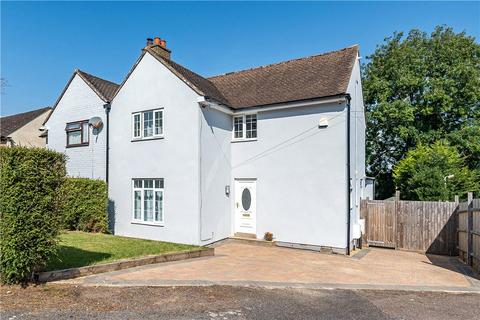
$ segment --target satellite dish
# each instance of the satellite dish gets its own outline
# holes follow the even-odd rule
[[[103,125],[102,119],[99,117],[92,117],[89,121],[89,123],[92,127],[96,129],[100,129]]]

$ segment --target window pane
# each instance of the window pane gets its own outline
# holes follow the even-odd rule
[[[138,179],[137,179],[135,180],[134,181],[134,187],[137,188],[142,188],[142,180]]]
[[[143,112],[143,123],[144,127],[143,134],[144,137],[149,137],[153,136],[153,111]]]
[[[82,127],[83,133],[83,138],[82,142],[84,143],[88,143],[89,141],[89,124],[88,122],[84,122],[83,125],[83,129]]]
[[[156,111],[155,114],[155,135],[159,135],[163,134],[163,111]]]
[[[140,114],[135,114],[134,117],[134,137],[140,137],[141,133],[141,125]]]
[[[155,182],[155,188],[160,189],[164,187],[163,184],[163,179],[156,179]]]
[[[151,179],[148,179],[144,180],[144,188],[153,188],[153,180]]]
[[[243,138],[243,117],[241,116],[239,117],[234,117],[234,138]]]
[[[134,219],[139,220],[141,220],[141,191],[134,191]]]
[[[81,131],[69,131],[71,132],[67,132],[67,143],[68,145],[72,145],[81,144]]]
[[[153,221],[153,205],[154,207],[153,200],[153,190],[144,190],[144,221]]]
[[[161,191],[156,191],[155,194],[155,221],[163,221],[163,192]]]
[[[81,126],[79,122],[75,122],[77,123],[70,123],[66,125],[66,130],[77,130],[81,129]]]
[[[255,115],[246,115],[246,121],[245,119],[246,125],[246,138],[256,138],[257,136],[257,116]]]

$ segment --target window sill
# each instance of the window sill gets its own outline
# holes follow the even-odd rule
[[[132,139],[131,142],[148,141],[153,140],[157,140],[164,139],[164,136],[158,136],[156,137],[142,138]]]
[[[137,221],[133,220],[132,222],[131,220],[131,224],[145,225],[150,226],[160,227],[164,227],[164,223],[148,222]]]
[[[84,143],[84,144],[68,145],[66,145],[66,148],[70,148],[83,147],[89,146],[89,143]]]
[[[257,138],[253,138],[249,139],[237,139],[231,140],[231,143],[246,142],[258,141],[257,140]]]

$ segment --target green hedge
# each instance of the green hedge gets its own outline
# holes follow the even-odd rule
[[[58,236],[61,218],[59,207],[58,191],[64,182],[66,173],[65,168],[65,156],[59,153],[40,148],[31,148],[19,147],[7,148],[0,148],[0,270],[1,282],[6,283],[24,283],[31,280],[33,273],[42,269],[50,257],[56,254]]]
[[[107,186],[105,182],[101,180],[96,180],[84,178],[67,178],[65,183],[61,191],[62,205],[63,227],[70,230],[78,230],[90,232],[108,232],[108,203]]]

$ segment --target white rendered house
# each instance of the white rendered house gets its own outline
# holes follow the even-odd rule
[[[272,232],[278,245],[320,249],[325,248],[344,253],[360,236],[359,206],[361,198],[365,197],[365,125],[358,48],[354,46],[332,52],[208,78],[201,76],[174,62],[163,40],[156,38],[154,43],[150,40],[124,81],[111,96],[104,99],[96,92],[79,95],[93,100],[80,103],[73,95],[80,90],[89,91],[80,75],[74,75],[79,87],[70,84],[47,123],[49,134],[49,147],[64,151],[67,123],[73,121],[70,115],[76,112],[75,121],[94,116],[102,117],[105,126],[108,117],[108,125],[98,137],[105,151],[98,163],[85,152],[82,156],[70,154],[69,174],[90,175],[83,167],[83,160],[93,163],[91,170],[108,181],[111,204],[113,232],[119,235],[167,241],[204,245],[235,235],[262,238],[265,232]],[[91,113],[80,116],[70,105],[86,105]],[[65,99],[70,88],[73,101]],[[89,150],[73,147],[65,150]],[[63,144],[50,142],[63,139]],[[64,115],[59,113],[60,108],[64,108]]]

